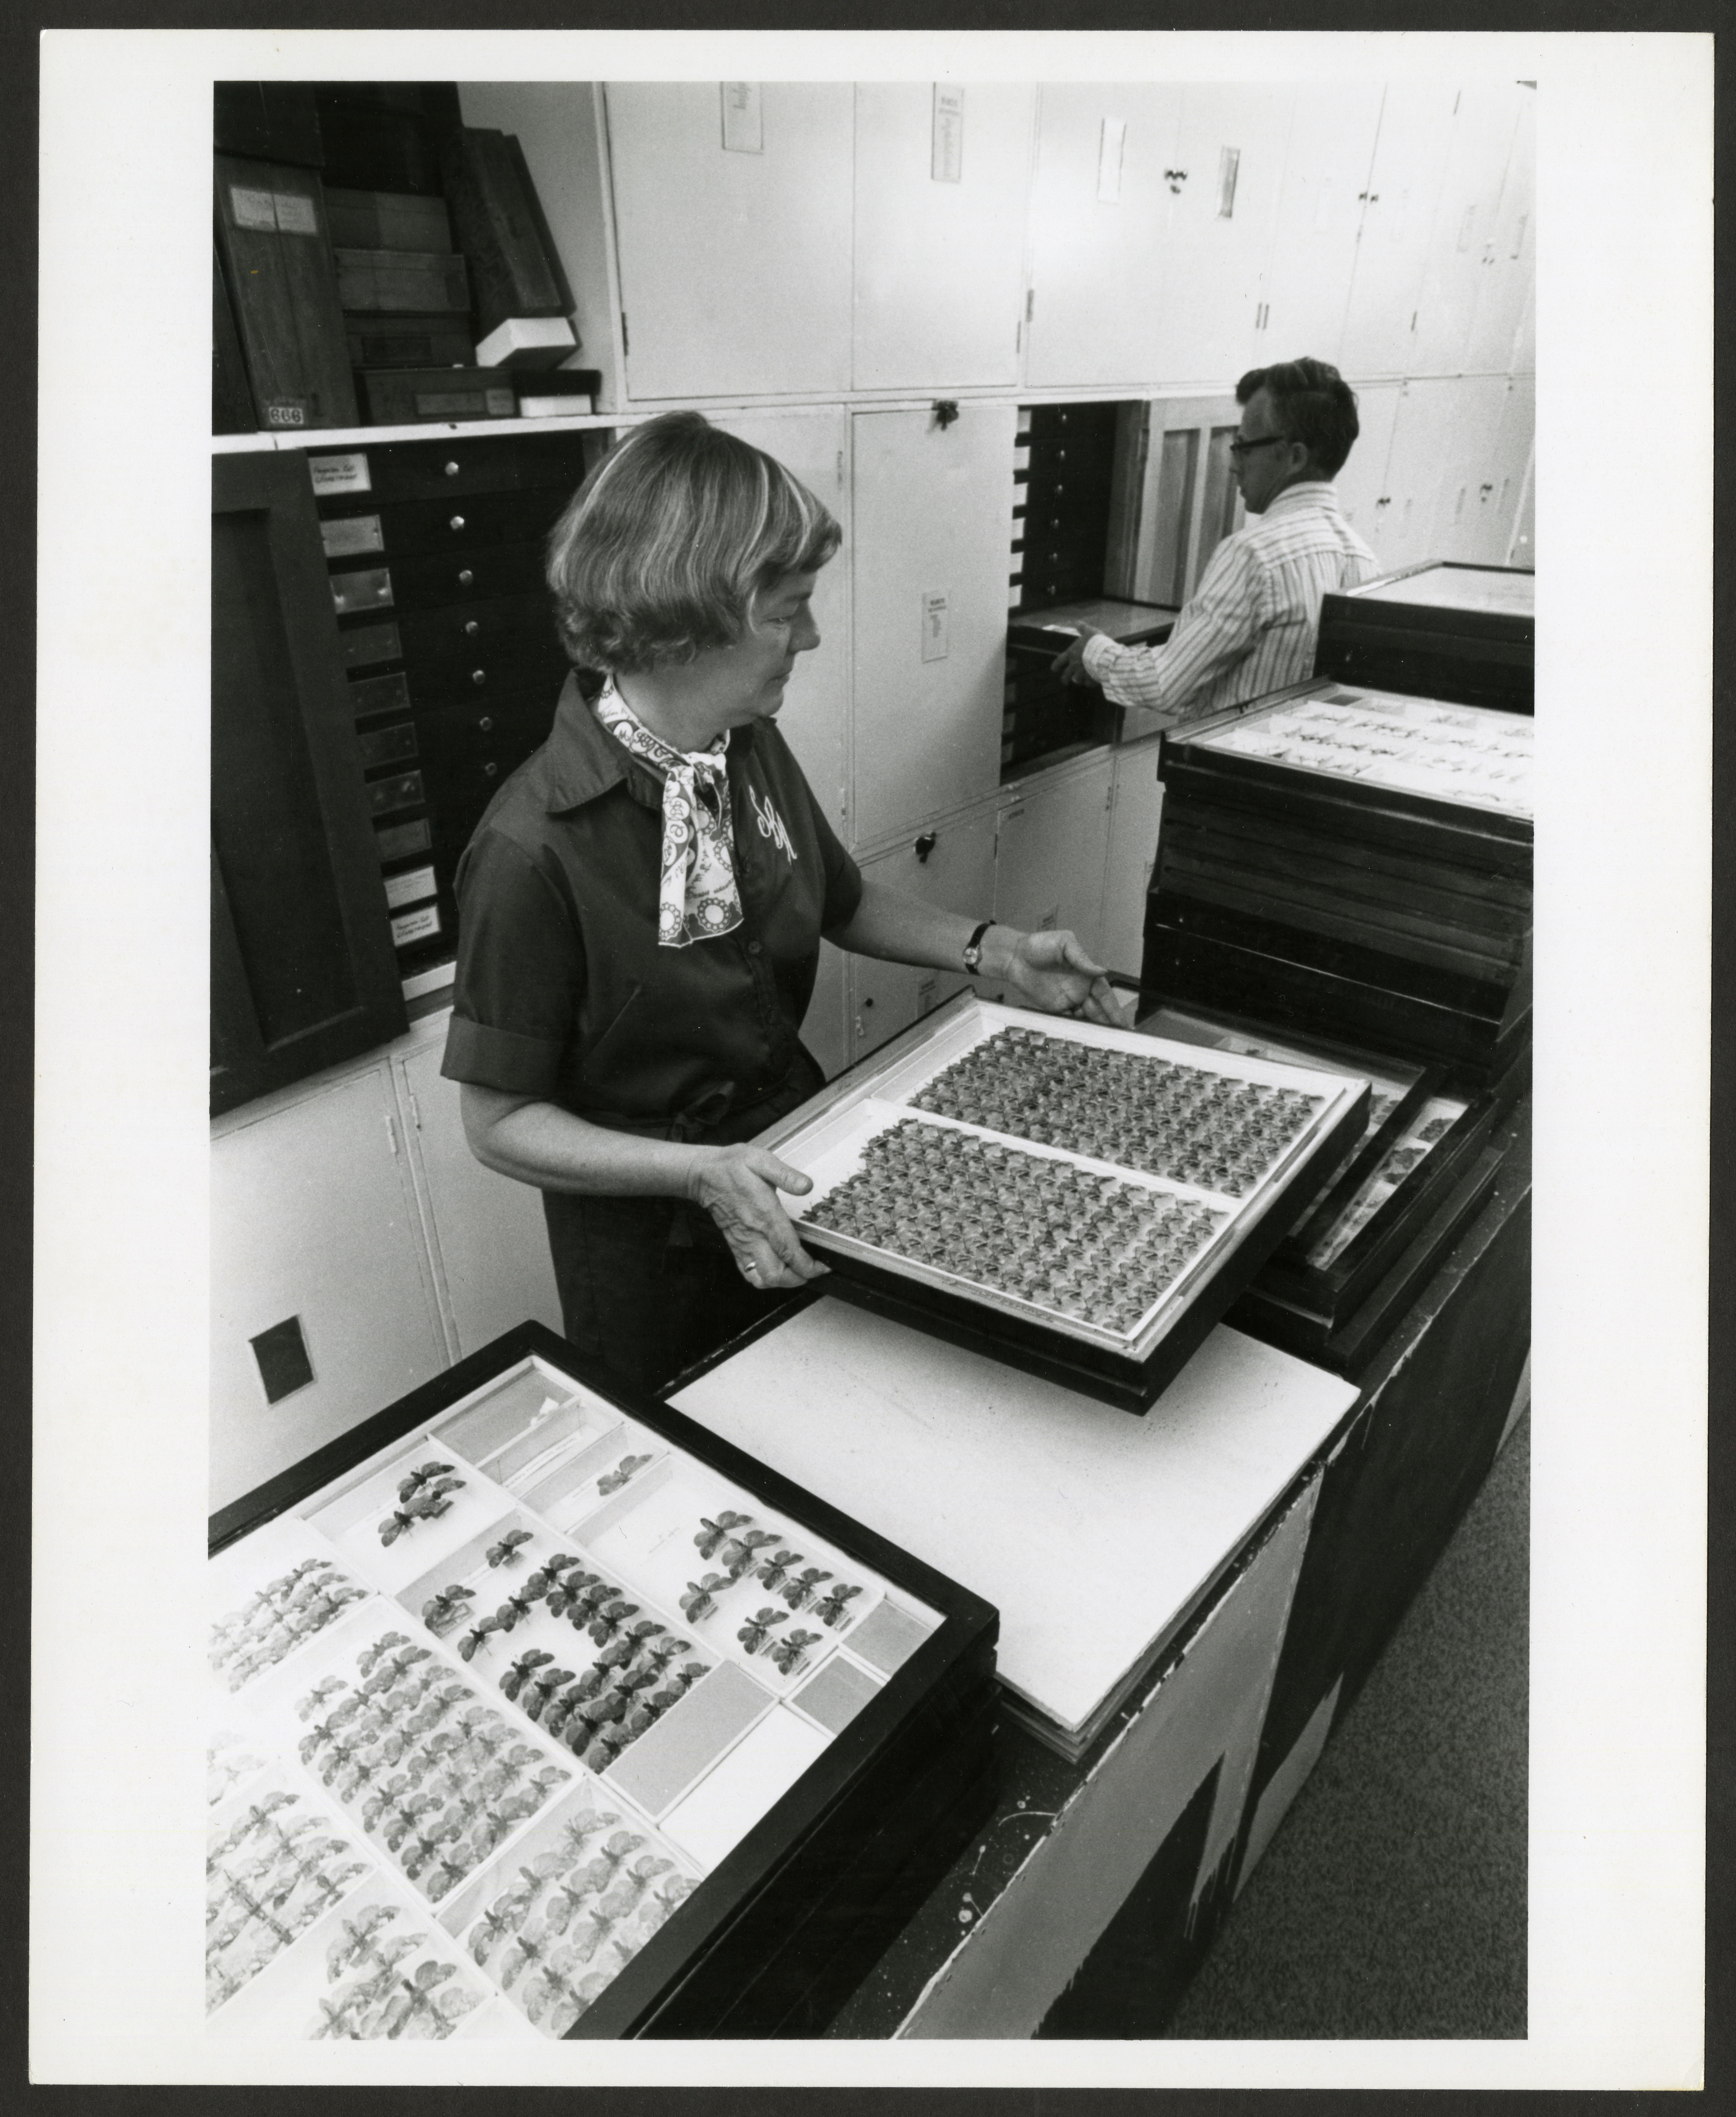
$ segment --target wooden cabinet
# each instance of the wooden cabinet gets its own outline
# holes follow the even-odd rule
[[[1153,355],[1153,373],[1169,381],[1232,384],[1248,367],[1267,359],[1268,334],[1259,329],[1264,302],[1263,282],[1276,224],[1293,90],[1257,85],[1190,86],[1183,90],[1171,211],[1166,238],[1166,300]],[[1287,347],[1272,357],[1292,357]]]
[[[212,1111],[219,1113],[383,1042],[403,1027],[405,1017],[312,496],[300,458],[260,452],[214,459],[211,740]]]
[[[818,575],[812,605],[822,643],[801,657],[777,722],[835,829],[846,834],[849,820],[846,724],[850,675],[848,561],[841,554]],[[847,532],[850,519],[848,468],[849,416],[840,408],[722,414],[716,423],[766,451],[783,464],[829,509]]]
[[[863,864],[863,878],[877,879],[974,921],[995,916],[995,814],[987,805],[970,815],[949,819]],[[848,958],[850,1059],[859,1058],[970,982],[960,971],[952,973],[853,956]],[[979,990],[991,989],[979,980]]]
[[[395,1082],[426,1222],[430,1263],[454,1358],[464,1358],[529,1317],[559,1331],[561,1318],[539,1190],[486,1169],[471,1153],[462,1125],[459,1085],[440,1074],[444,1037],[440,1035],[394,1059]]]
[[[210,1506],[214,1510],[256,1486],[440,1371],[447,1358],[389,1068],[384,1062],[293,1098],[276,1098],[219,1126],[212,1142]],[[274,1404],[268,1403],[251,1340],[297,1318],[313,1379]]]
[[[1515,354],[1516,333],[1535,282],[1535,93],[1521,89],[1518,120],[1511,139],[1494,224],[1481,251],[1465,367],[1472,371],[1502,370],[1521,364]]]
[[[1042,90],[1030,216],[1030,317],[1027,334],[1025,381],[1032,387],[1149,384],[1167,296],[1165,240],[1172,199],[1166,173],[1174,168],[1182,90],[1169,84],[1048,84]]]
[[[1457,90],[1434,81],[1388,82],[1384,93],[1374,157],[1369,171],[1338,365],[1348,377],[1399,376],[1414,369],[1417,313],[1436,206],[1453,133]]]
[[[1210,397],[1160,399],[1124,408],[1125,498],[1112,504],[1109,560],[1105,575],[1105,592],[1138,600],[1179,607],[1190,597],[1212,551],[1244,519],[1238,488],[1231,475],[1230,444],[1237,431],[1241,412],[1232,394]]]
[[[992,793],[999,780],[1016,412],[1013,405],[965,403],[946,425],[930,409],[858,413],[854,417],[852,509],[854,839],[860,846]]]
[[[1153,738],[1117,751],[1112,759],[1103,890],[1103,909],[1098,930],[1099,959],[1107,967],[1133,976],[1139,974],[1143,952],[1147,893],[1157,853],[1164,790],[1158,776],[1160,738]]]
[[[1338,365],[1379,119],[1382,92],[1379,83],[1302,84],[1296,89],[1273,235],[1262,289],[1264,304],[1257,365],[1309,356]]]
[[[1495,240],[1497,214],[1508,158],[1519,115],[1519,97],[1530,93],[1511,83],[1473,83],[1461,90],[1426,252],[1409,369],[1415,375],[1461,372],[1470,366],[1472,320],[1481,280],[1485,247]]]
[[[629,393],[634,400],[846,392],[851,384],[852,88],[848,82],[767,82],[750,85],[754,121],[733,136],[758,142],[742,151],[725,144],[724,112],[730,83],[689,82],[609,83],[606,108]]]
[[[1035,90],[1015,84],[870,83],[854,90],[854,152],[853,381],[857,390],[945,388],[1016,383],[1022,316],[1024,256]]]

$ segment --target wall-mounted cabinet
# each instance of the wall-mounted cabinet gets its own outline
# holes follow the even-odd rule
[[[853,381],[858,390],[1014,385],[1017,380],[1034,88],[1012,84],[872,83],[854,89],[854,162]],[[849,145],[848,121],[840,136]]]
[[[1138,385],[1149,381],[1167,303],[1167,237],[1182,91],[1172,84],[1048,84],[1043,88],[1030,216],[1031,297],[1025,380],[1032,387]]]
[[[997,811],[993,913],[997,922],[1025,930],[1071,929],[1089,952],[1099,948],[1103,905],[1103,860],[1113,768],[1111,756],[1101,753],[1075,767],[1064,768],[1013,793]]]
[[[1493,469],[1508,384],[1502,376],[1463,377],[1453,390],[1450,414],[1451,447],[1444,467],[1425,554],[1464,560],[1481,551],[1487,540],[1485,528],[1494,519],[1499,482]],[[1425,391],[1430,385],[1417,384],[1417,391]]]
[[[1520,113],[1520,99],[1531,94],[1511,82],[1475,82],[1461,90],[1425,261],[1409,372],[1428,376],[1457,373],[1471,367],[1472,320],[1483,279],[1485,250],[1496,242],[1498,213],[1509,155]],[[1499,354],[1504,366],[1505,345]]]
[[[1482,247],[1465,366],[1471,372],[1534,364],[1518,360],[1515,346],[1516,334],[1535,282],[1535,94],[1522,89],[1518,118],[1512,136],[1493,227]]]
[[[1158,769],[1161,738],[1153,737],[1114,752],[1104,869],[1103,907],[1098,933],[1099,958],[1108,969],[1137,975],[1143,953],[1146,897],[1157,852],[1163,795]]]
[[[853,610],[853,773],[855,841],[861,845],[987,795],[998,784],[1005,673],[1008,561],[1013,490],[1011,475],[1017,420],[1015,406],[965,402],[946,425],[929,408],[854,414],[851,555]]]
[[[1382,505],[1386,492],[1386,471],[1402,388],[1398,383],[1362,384],[1356,388],[1359,433],[1350,455],[1334,481],[1341,509],[1353,528],[1379,552],[1382,520],[1390,510],[1390,500]]]
[[[1306,355],[1338,365],[1379,121],[1382,93],[1379,83],[1321,84],[1299,89],[1294,99],[1279,205],[1263,288],[1260,365]]]
[[[789,393],[843,394],[851,386],[852,89],[849,83],[610,82],[606,94],[628,392],[634,400],[766,396]],[[736,88],[746,108],[731,106]]]
[[[995,814],[992,805],[985,805],[969,815],[950,819],[863,864],[863,878],[882,881],[931,905],[974,920],[993,916],[996,865]],[[848,960],[850,1058],[860,1058],[970,982],[964,975],[852,956]]]
[[[1374,156],[1369,170],[1338,364],[1352,376],[1399,376],[1413,370],[1417,348],[1416,326],[1435,209],[1453,132],[1457,89],[1429,81],[1388,83],[1384,89]]]

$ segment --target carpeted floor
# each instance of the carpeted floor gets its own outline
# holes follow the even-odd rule
[[[1526,2027],[1526,1916],[1529,1414],[1515,1428],[1462,1525],[1328,1744],[1249,1880],[1165,2035],[1172,2038],[1522,2038]]]

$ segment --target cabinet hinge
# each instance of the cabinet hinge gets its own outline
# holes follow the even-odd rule
[[[624,355],[627,354],[630,349],[627,314],[624,310],[621,313],[621,321]]]

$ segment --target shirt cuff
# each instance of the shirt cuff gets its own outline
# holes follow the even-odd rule
[[[1088,673],[1100,679],[1104,673],[1113,671],[1121,657],[1128,651],[1106,634],[1098,633],[1088,639],[1082,651],[1083,665]]]
[[[509,1093],[551,1098],[559,1085],[562,1045],[487,1026],[454,1013],[450,1018],[440,1073],[445,1077]]]

